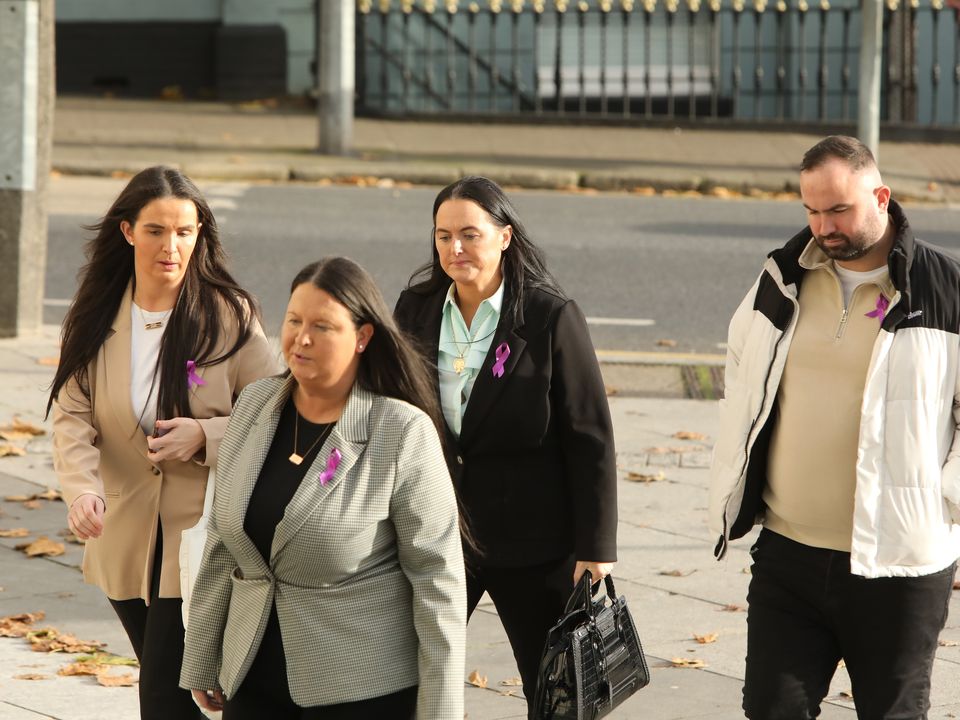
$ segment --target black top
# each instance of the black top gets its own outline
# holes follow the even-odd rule
[[[276,527],[283,517],[286,507],[292,499],[323,443],[315,443],[322,434],[327,432],[332,424],[314,424],[300,417],[296,451],[304,457],[301,465],[294,465],[288,458],[294,450],[294,432],[297,413],[291,396],[283,408],[272,443],[253,490],[244,521],[244,529],[268,564]]]

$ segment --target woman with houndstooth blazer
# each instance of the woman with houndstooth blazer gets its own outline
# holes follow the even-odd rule
[[[437,433],[439,415],[427,367],[396,327],[373,279],[350,259],[332,257],[307,266],[294,279],[280,341],[290,372],[254,383],[240,396],[222,443],[208,539],[192,600],[180,681],[205,709],[224,709],[224,720],[260,719],[385,718],[462,719],[466,593],[457,504]]]

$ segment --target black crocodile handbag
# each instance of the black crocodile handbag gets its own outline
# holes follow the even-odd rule
[[[549,631],[540,665],[535,701],[536,719],[541,720],[593,720],[605,717],[630,696],[649,683],[649,672],[633,619],[628,609],[625,596],[617,597],[612,578],[605,577],[606,595],[595,599],[590,571],[586,571],[578,583],[559,622]]]

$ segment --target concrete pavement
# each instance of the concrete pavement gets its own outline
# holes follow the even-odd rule
[[[618,396],[611,397],[620,466],[620,559],[615,574],[618,591],[628,597],[652,670],[652,684],[625,703],[613,717],[642,720],[739,719],[746,628],[743,607],[748,579],[748,539],[734,543],[726,559],[718,564],[711,555],[713,539],[705,526],[709,448],[717,429],[716,405],[708,401]],[[43,610],[48,614],[40,626],[50,625],[83,639],[107,642],[107,651],[128,656],[133,654],[118,622],[100,591],[83,584],[78,568],[82,549],[69,543],[63,557],[29,559],[13,546],[44,534],[54,539],[65,526],[65,508],[61,502],[41,500],[37,509],[29,509],[20,502],[0,502],[0,529],[27,527],[30,537],[0,540],[0,616]],[[56,674],[71,656],[32,652],[23,639],[0,638],[0,719],[23,720],[48,717],[63,720],[134,720],[137,716],[136,688],[103,688],[90,677],[63,677]],[[490,720],[524,717],[524,705],[514,686],[501,684],[518,675],[493,606],[485,601],[470,622],[466,668],[488,678],[486,690],[465,683],[468,718]],[[47,327],[40,336],[0,341],[0,425],[15,416],[50,429],[43,420],[44,392],[53,375],[47,359],[57,355],[57,328]],[[0,497],[31,495],[55,485],[48,434],[29,441],[14,442],[26,450],[25,456],[0,458]],[[932,719],[960,716],[960,593],[956,593],[935,665]],[[839,671],[821,715],[828,720],[855,717],[849,698],[850,684],[843,670]],[[674,659],[702,660],[703,669],[683,669],[672,665]],[[714,643],[698,645],[693,635],[718,635]],[[677,439],[674,434],[681,431],[703,434],[703,439]],[[14,679],[31,672],[45,677],[37,680]]]
[[[794,192],[797,188],[797,167],[804,151],[820,137],[816,134],[671,128],[509,124],[481,121],[472,124],[357,119],[354,131],[355,155],[345,158],[315,155],[318,132],[316,116],[309,108],[260,103],[181,102],[67,97],[57,100],[53,160],[54,168],[61,173],[91,175],[129,174],[155,163],[177,164],[193,177],[236,180],[369,183],[384,182],[443,185],[466,173],[485,174],[508,186],[586,191],[697,192],[720,195]],[[886,180],[900,199],[960,202],[960,145],[907,142],[881,142],[880,163]]]

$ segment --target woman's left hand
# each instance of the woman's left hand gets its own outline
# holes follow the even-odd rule
[[[576,563],[573,576],[573,585],[577,584],[586,569],[591,572],[593,584],[598,582],[611,573],[615,563],[609,562],[604,562],[582,561],[578,560]]]
[[[206,437],[201,425],[196,419],[190,418],[178,417],[167,420],[157,420],[155,435],[147,438],[148,448],[148,458],[153,462],[168,460],[190,461],[201,450],[205,447]]]

